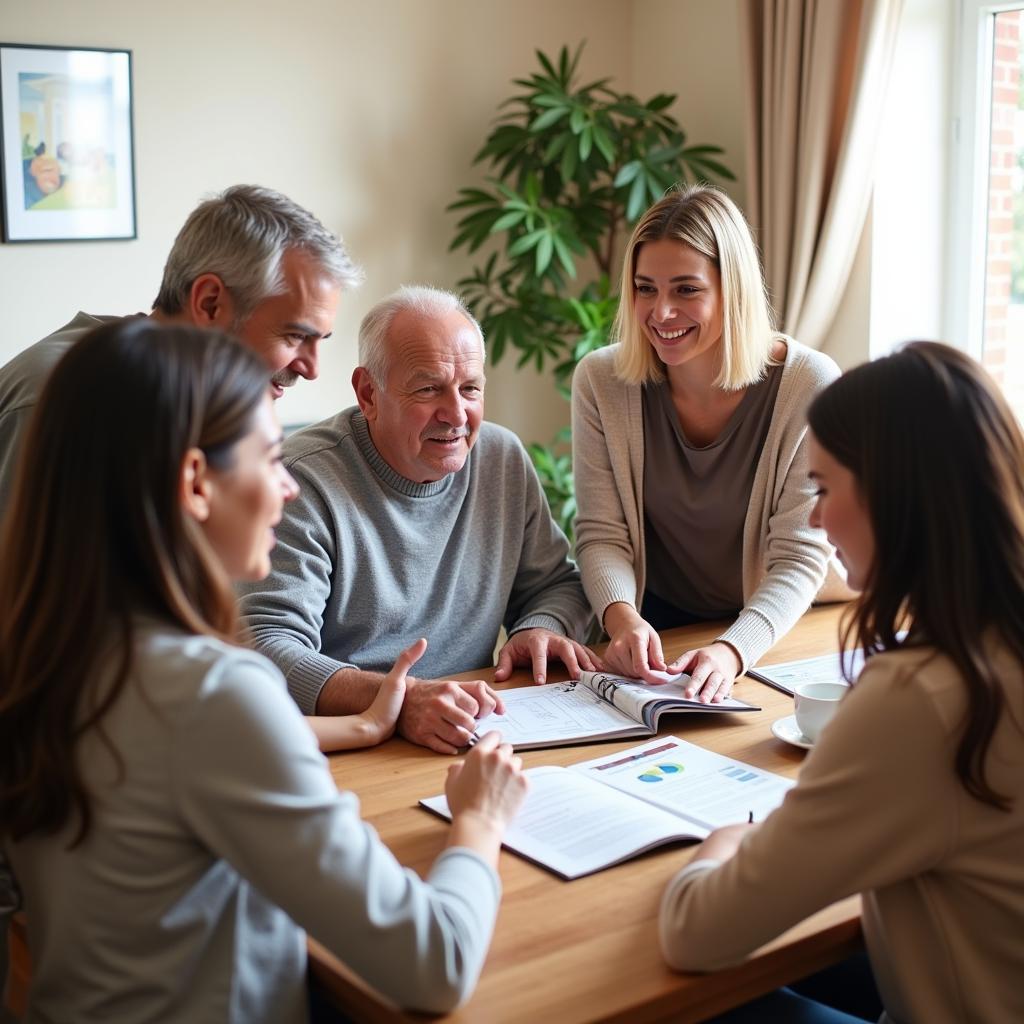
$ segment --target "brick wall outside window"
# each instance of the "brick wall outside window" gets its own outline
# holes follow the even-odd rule
[[[1024,65],[1024,10],[1014,10],[995,15],[991,131],[983,352],[983,363],[1002,386],[1020,418],[1024,421],[1024,105],[1021,98],[1021,82]]]

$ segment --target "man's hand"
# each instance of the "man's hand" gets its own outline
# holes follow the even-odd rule
[[[685,652],[668,667],[670,673],[689,673],[690,681],[685,688],[686,697],[691,698],[695,695],[703,703],[720,702],[728,696],[741,667],[739,655],[729,644],[719,641],[708,646]]]
[[[500,650],[494,678],[497,683],[508,679],[515,667],[531,666],[534,683],[543,684],[547,677],[547,662],[549,657],[559,658],[572,678],[578,677],[581,670],[595,671],[603,667],[599,658],[586,647],[564,636],[543,628],[534,628],[517,631]]]
[[[398,721],[398,733],[412,742],[440,753],[455,754],[468,743],[475,729],[477,720],[495,712],[504,713],[504,706],[498,695],[481,680],[461,682],[451,680],[437,681],[411,678],[407,679],[404,702]]]

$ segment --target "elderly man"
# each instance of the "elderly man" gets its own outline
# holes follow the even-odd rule
[[[358,284],[360,275],[339,239],[327,230],[313,215],[279,193],[254,186],[236,186],[201,204],[189,217],[174,242],[165,267],[161,287],[150,316],[165,323],[182,322],[229,331],[262,356],[272,372],[272,391],[277,398],[300,377],[314,380],[318,373],[318,344],[331,333],[341,290]],[[67,349],[99,323],[116,318],[79,313],[71,322],[18,355],[0,370],[0,515],[8,504],[21,437],[48,374]]]
[[[588,606],[564,536],[552,520],[533,467],[515,434],[484,421],[484,351],[479,325],[455,296],[433,288],[405,288],[376,306],[361,323],[359,343],[360,364],[351,378],[359,404],[290,438],[284,445],[286,466],[300,484],[300,496],[285,509],[269,579],[247,587],[240,606],[257,648],[277,663],[305,714],[355,713],[368,707],[385,672],[403,648],[422,635],[430,642],[418,668],[434,680],[410,680],[398,729],[404,736],[440,752],[453,753],[471,737],[475,721],[501,703],[481,681],[459,684],[437,678],[490,662],[502,623],[510,635],[499,655],[495,679],[506,679],[515,665],[529,665],[537,682],[545,681],[548,657],[560,657],[571,674],[596,665],[590,652],[575,641],[590,620]]]

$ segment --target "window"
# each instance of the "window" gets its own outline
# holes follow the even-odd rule
[[[955,333],[1000,383],[1020,419],[1024,422],[1024,1],[994,3],[981,0],[961,0],[958,115],[955,124],[956,166],[954,181],[958,217],[952,249],[950,320]]]

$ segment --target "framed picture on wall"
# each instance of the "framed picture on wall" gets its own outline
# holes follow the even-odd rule
[[[132,116],[131,51],[0,43],[0,180],[2,184],[3,240],[8,242],[128,239],[136,238],[135,188]]]

